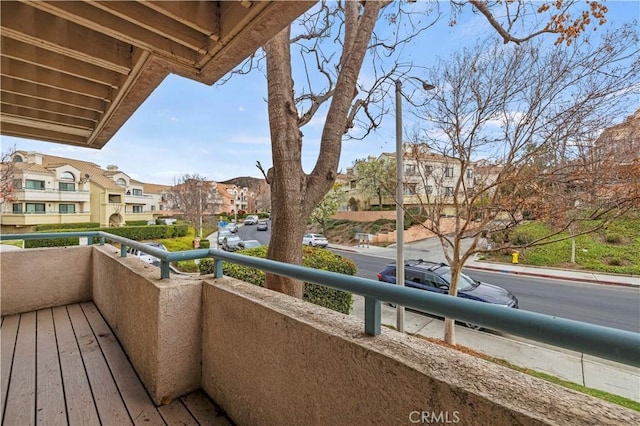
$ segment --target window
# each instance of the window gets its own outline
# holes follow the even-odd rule
[[[151,211],[155,211],[156,210],[156,206],[154,205],[151,206]]]
[[[415,195],[416,193],[416,185],[418,185],[414,183],[410,183],[408,184],[404,184],[404,194],[407,195]]]
[[[126,183],[125,179],[121,178],[119,178],[116,180],[116,184],[121,187],[126,187]]]
[[[70,213],[74,213],[76,212],[75,208],[75,204],[60,204],[59,207],[59,213],[62,214]]]
[[[45,183],[44,181],[34,180],[27,179],[26,181],[25,179],[25,185],[26,189],[40,190],[44,190],[45,188]]]
[[[75,183],[67,182],[59,182],[59,191],[75,191]]]
[[[445,170],[445,177],[453,177],[453,167],[446,167]]]
[[[133,189],[132,192],[134,196],[142,196],[143,194],[143,193],[142,189]]]
[[[63,172],[60,177],[60,180],[69,181],[75,181],[75,177],[74,176],[71,172],[67,171],[65,172]]]
[[[22,189],[23,187],[23,183],[21,179],[14,179],[13,182],[14,189]]]
[[[143,213],[143,206],[138,205],[134,205],[133,207],[132,205],[132,213]]]
[[[20,214],[23,213],[23,207],[22,203],[16,203],[11,207],[13,207],[12,211],[14,212],[12,213],[16,213]]]
[[[23,162],[23,160],[22,156],[16,154],[13,158],[13,162]]]
[[[432,173],[433,171],[433,166],[431,165],[426,165],[424,166],[425,174],[427,174],[427,175]]]
[[[432,194],[433,192],[433,186],[431,185],[427,185],[426,188],[426,193],[428,194]]]
[[[416,165],[414,164],[404,165],[405,168],[404,173],[407,175],[415,175],[416,173]]]
[[[448,196],[453,196],[454,192],[453,191],[453,187],[445,187],[445,195]]]
[[[26,203],[26,213],[39,213],[37,214],[45,213],[45,204],[43,203]]]
[[[469,179],[473,178],[473,170],[471,169],[467,169],[466,173],[466,177]]]

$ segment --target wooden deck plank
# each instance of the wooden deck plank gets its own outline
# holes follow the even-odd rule
[[[198,422],[193,417],[178,398],[169,404],[157,408],[166,423],[170,426],[198,426]]]
[[[53,314],[61,366],[69,425],[96,425],[100,423],[89,383],[72,326],[67,311],[66,307],[57,307],[53,309]]]
[[[10,316],[3,317],[2,326],[0,330],[0,375],[1,386],[0,390],[1,394],[0,419],[0,425],[4,416],[4,409],[9,385],[11,370],[14,354],[20,316],[18,315],[12,315]]]
[[[37,391],[36,404],[36,423],[43,425],[67,425],[67,419],[61,370],[56,341],[52,310],[47,309],[37,311],[37,378],[36,387]]]
[[[181,401],[187,409],[200,425],[207,426],[216,426],[231,425],[226,418],[220,415],[217,408],[211,400],[201,391],[196,391],[180,398]]]
[[[101,422],[107,425],[119,425],[132,424],[131,420],[107,364],[102,352],[82,310],[78,303],[67,307],[80,350]]]
[[[3,422],[8,425],[35,425],[36,369],[36,312],[21,314],[16,342],[13,367],[12,367]]]
[[[97,339],[129,413],[134,424],[149,425],[166,425],[156,407],[143,386],[136,373],[108,325],[92,302],[85,302],[80,305]]]

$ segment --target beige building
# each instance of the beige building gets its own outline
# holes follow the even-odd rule
[[[2,204],[1,226],[3,232],[25,232],[24,227],[34,227],[41,224],[57,224],[95,222],[104,227],[125,225],[128,221],[155,220],[162,212],[162,185],[146,185],[134,179],[111,164],[106,171],[94,163],[32,152],[18,151],[13,156],[13,187]]]
[[[472,189],[474,185],[474,168],[468,168],[462,171],[461,162],[454,158],[431,152],[425,144],[404,144],[403,163],[403,184],[404,206],[409,207],[437,203],[443,206],[444,214],[453,213],[453,207],[447,208],[449,204],[453,205],[453,198],[458,182],[462,182],[457,194],[461,194]],[[377,197],[370,197],[362,193],[358,186],[358,177],[352,167],[347,170],[349,184],[346,187],[348,205],[351,210],[355,206],[365,210],[378,205],[379,201]],[[383,153],[377,157],[369,157],[366,161],[377,161],[382,163],[392,161],[395,165],[396,153],[392,153]],[[383,191],[382,202],[383,209],[395,206],[395,197],[389,195],[389,191]],[[390,170],[395,177],[395,166]],[[395,188],[389,188],[391,192],[395,194]],[[397,186],[397,180],[392,179]]]

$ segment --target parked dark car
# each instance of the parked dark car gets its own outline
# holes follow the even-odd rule
[[[451,269],[447,264],[418,260],[410,260],[405,263],[405,286],[444,294],[448,293],[451,280]],[[461,274],[458,283],[458,297],[513,308],[519,308],[517,298],[507,290],[497,286],[475,280],[465,274]],[[384,270],[377,274],[378,281],[396,284],[396,264],[386,266]],[[478,329],[479,327],[473,324],[466,324],[468,327]]]
[[[265,220],[259,220],[258,224],[257,225],[257,231],[267,231],[268,229],[268,222]]]
[[[243,240],[238,236],[236,235],[231,235],[224,237],[222,241],[222,249],[226,251],[233,252],[237,250],[238,250],[238,243]]]

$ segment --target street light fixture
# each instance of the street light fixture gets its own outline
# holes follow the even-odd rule
[[[400,79],[396,79],[395,84],[396,118],[396,178],[397,182],[396,197],[396,285],[404,286],[405,281],[404,264],[404,180],[403,172],[404,162],[404,153],[402,139],[402,83]],[[404,332],[405,315],[405,310],[404,306],[396,305],[396,327],[398,332]],[[422,88],[426,91],[432,90],[436,87],[427,83],[416,77],[407,77],[417,80],[422,84]]]

